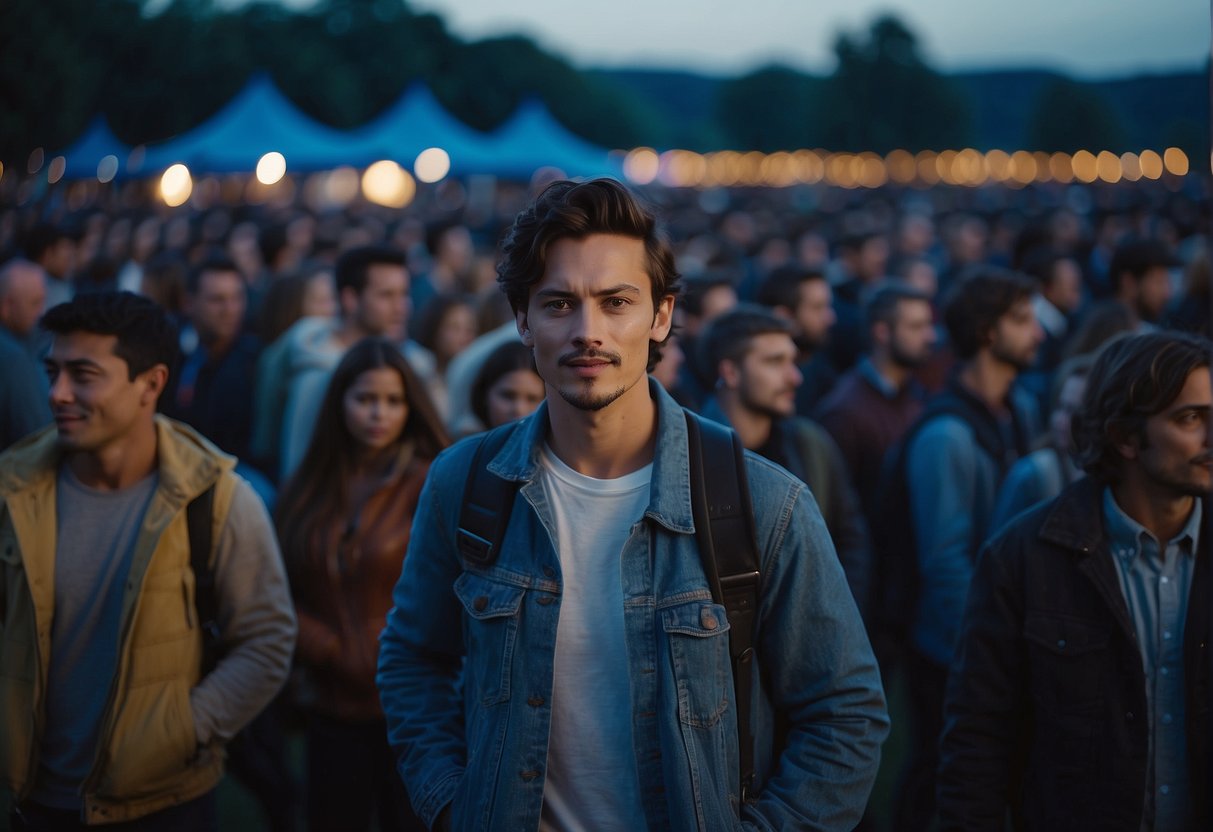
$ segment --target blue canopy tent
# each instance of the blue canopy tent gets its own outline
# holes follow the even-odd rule
[[[304,115],[277,89],[268,75],[261,74],[253,78],[240,93],[212,118],[193,130],[166,142],[148,147],[140,172],[153,174],[175,163],[183,163],[193,171],[203,173],[241,173],[253,171],[261,157],[268,152],[277,151],[285,157],[288,170],[301,171],[325,170],[344,164],[362,165],[371,160],[359,157],[359,149],[348,134],[325,126]]]
[[[52,155],[65,157],[65,167],[63,178],[73,180],[97,177],[99,173],[99,165],[106,156],[115,156],[116,163],[115,170],[111,174],[111,178],[121,172],[132,149],[116,138],[110,129],[104,116],[98,115],[76,142],[67,149]]]
[[[381,115],[352,134],[350,139],[359,147],[359,154],[374,159],[391,159],[410,169],[418,154],[431,147],[442,148],[450,156],[452,173],[480,172],[492,166],[486,135],[470,128],[446,111],[426,86],[417,83],[410,86],[402,96]]]
[[[610,158],[607,151],[573,134],[557,121],[539,100],[530,99],[525,101],[508,121],[487,137],[487,149],[492,169],[481,171],[519,178],[528,178],[539,168],[547,166],[558,168],[568,176],[620,175],[620,165]]]

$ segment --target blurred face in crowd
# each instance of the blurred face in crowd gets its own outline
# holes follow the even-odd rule
[[[534,411],[544,399],[545,391],[543,380],[534,372],[528,369],[518,369],[503,375],[487,391],[486,399],[489,421],[487,427],[492,428],[525,417]]]
[[[660,359],[654,367],[651,374],[667,391],[673,390],[677,382],[679,372],[685,360],[685,354],[679,344],[677,336],[673,336],[667,341],[662,350]]]
[[[44,310],[46,299],[45,278],[42,269],[33,263],[20,262],[11,264],[0,271],[0,325],[19,338],[27,337],[35,329]]]
[[[727,359],[720,363],[720,379],[725,388],[735,392],[739,403],[752,412],[776,418],[785,418],[795,414],[795,392],[804,379],[796,366],[797,350],[791,337],[781,333],[765,333],[753,337],[745,355],[739,365]]]
[[[1142,320],[1155,323],[1161,320],[1172,298],[1173,290],[1169,269],[1160,265],[1149,268],[1137,282],[1136,309],[1137,313]]]
[[[342,399],[344,420],[350,434],[361,448],[370,453],[381,451],[391,446],[401,437],[409,412],[405,396],[404,380],[394,368],[382,367],[364,371],[359,374],[352,385],[347,389]]]
[[[866,239],[859,248],[857,262],[857,275],[865,282],[875,282],[886,276],[889,256],[889,245],[885,236],[877,235]]]
[[[441,360],[448,360],[463,351],[477,336],[477,324],[474,309],[469,305],[460,303],[451,306],[444,316],[438,332],[434,352]]]
[[[242,327],[247,303],[246,287],[240,274],[233,271],[205,271],[200,276],[197,293],[189,299],[188,313],[201,341],[208,346],[225,346],[234,342],[239,335]]]
[[[1135,436],[1122,443],[1119,449],[1126,462],[1121,483],[1138,483],[1150,492],[1170,499],[1205,496],[1213,485],[1213,444],[1210,439],[1210,411],[1213,401],[1209,367],[1200,367],[1190,373],[1178,397],[1159,413],[1147,418],[1142,436]]]
[[[823,346],[836,319],[832,303],[832,290],[825,279],[803,280],[799,287],[799,301],[794,313],[794,322],[798,330],[798,345],[805,350],[816,350]]]
[[[592,234],[581,239],[561,238],[550,244],[544,275],[532,288],[525,311],[518,311],[517,324],[523,343],[533,349],[536,366],[547,387],[576,410],[598,411],[625,397],[628,402],[648,401],[647,374],[650,341],[662,342],[671,328],[673,296],[663,298],[655,309],[643,240],[612,234]],[[551,406],[560,406],[554,397]]]
[[[404,266],[385,263],[375,263],[368,266],[367,281],[361,293],[356,294],[348,290],[343,290],[343,305],[350,307],[357,325],[365,335],[381,336],[398,341],[406,338],[406,325],[409,312],[409,278]]]
[[[1010,310],[999,319],[990,335],[989,351],[994,358],[1020,371],[1025,370],[1031,367],[1044,336],[1033,310],[1030,299],[1025,298],[1012,306]]]
[[[930,303],[918,300],[903,300],[898,303],[895,317],[891,327],[887,327],[888,348],[890,359],[899,366],[910,369],[922,366],[927,363],[933,353],[937,338]]]
[[[1074,260],[1067,258],[1057,260],[1053,267],[1052,281],[1043,292],[1044,297],[1059,310],[1068,315],[1077,311],[1082,299],[1082,277],[1080,268]]]
[[[447,230],[442,236],[440,240],[436,257],[450,271],[458,274],[470,269],[475,252],[471,235],[466,227],[457,225]]]
[[[55,336],[45,362],[50,387],[49,402],[57,428],[59,446],[66,450],[101,454],[127,446],[142,431],[150,427],[157,400],[167,380],[168,369],[160,363],[130,380],[128,363],[113,352],[118,342],[117,336],[79,331]]]
[[[306,284],[302,303],[302,315],[307,316],[332,317],[337,314],[337,301],[332,277],[327,271],[321,271],[312,276]]]

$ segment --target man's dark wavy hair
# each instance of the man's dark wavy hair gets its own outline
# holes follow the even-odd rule
[[[1116,482],[1123,459],[1115,446],[1135,436],[1144,441],[1145,421],[1167,408],[1179,395],[1192,371],[1210,365],[1213,343],[1204,337],[1169,331],[1114,338],[1103,348],[1089,374],[1082,409],[1073,417],[1072,432],[1077,462],[1093,478],[1105,483]]]
[[[497,268],[498,282],[516,314],[526,309],[531,289],[544,275],[548,250],[554,241],[569,238],[579,240],[594,234],[612,234],[642,240],[655,308],[664,297],[679,294],[680,281],[671,247],[658,227],[654,213],[623,185],[614,179],[601,178],[579,183],[567,180],[553,182],[526,208],[518,214],[503,244],[501,261]],[[652,369],[660,358],[663,343],[650,342],[648,369]]]
[[[164,309],[152,300],[130,292],[107,291],[79,294],[71,301],[57,305],[45,313],[41,320],[41,326],[52,334],[63,335],[79,332],[116,336],[115,355],[127,362],[129,381],[158,364],[163,364],[168,368],[170,377],[176,372],[179,355],[178,330]],[[171,389],[167,383],[165,389]]]
[[[1036,288],[1035,281],[1023,274],[995,267],[979,266],[962,274],[958,282],[947,293],[943,302],[943,318],[955,353],[962,361],[975,357],[1001,319],[1020,301],[1031,298]]]

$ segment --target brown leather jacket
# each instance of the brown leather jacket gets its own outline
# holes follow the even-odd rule
[[[394,477],[381,484],[355,513],[313,533],[306,553],[288,553],[289,571],[299,624],[296,659],[301,672],[297,691],[302,707],[339,719],[372,720],[382,716],[375,680],[379,637],[391,605],[391,591],[400,575],[414,513],[430,462],[414,458]]]

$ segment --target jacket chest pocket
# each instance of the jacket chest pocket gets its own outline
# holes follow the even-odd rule
[[[465,572],[455,581],[454,590],[464,609],[464,637],[466,650],[465,679],[471,694],[486,706],[508,701],[510,694],[510,678],[524,590],[520,587],[499,583],[477,574]]]
[[[1034,700],[1041,706],[1055,713],[1070,713],[1088,711],[1099,706],[1110,682],[1108,674],[1110,634],[1106,628],[1095,623],[1056,615],[1029,612],[1025,620],[1024,636],[1027,642],[1030,673],[1030,687]]]
[[[729,625],[724,606],[706,601],[694,601],[661,610],[662,623],[666,636],[676,687],[680,721],[691,726],[706,728],[718,723],[727,707],[732,688],[732,674],[729,650]]]

